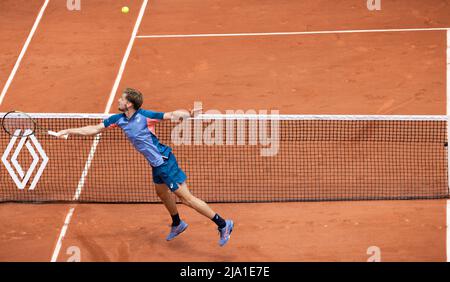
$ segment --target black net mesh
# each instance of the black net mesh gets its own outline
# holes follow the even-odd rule
[[[400,120],[380,119],[372,120],[295,117],[281,118],[274,124],[269,121],[254,120],[234,119],[205,121],[186,127],[182,134],[172,130],[180,123],[165,120],[157,125],[156,132],[160,142],[171,146],[180,166],[188,176],[187,183],[194,195],[208,202],[263,202],[396,199],[428,199],[445,198],[449,197],[447,165],[447,122],[445,118],[433,120]],[[12,201],[29,202],[67,201],[92,202],[159,202],[154,189],[150,167],[142,155],[136,151],[120,128],[108,129],[98,137],[70,136],[67,141],[47,135],[37,135],[26,138],[12,137],[2,131],[0,141],[2,160],[0,167],[0,202]],[[67,128],[96,124],[102,121],[100,116],[73,117],[36,116],[39,125],[56,131]],[[172,134],[184,137],[182,145],[174,144]],[[278,137],[272,129],[279,124]],[[214,144],[208,145],[211,141],[208,136],[214,138]]]

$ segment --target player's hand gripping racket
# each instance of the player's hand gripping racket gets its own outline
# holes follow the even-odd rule
[[[1,121],[1,124],[3,128],[9,135],[19,137],[27,137],[33,134],[41,133],[48,134],[52,136],[59,137],[57,133],[53,131],[49,130],[38,125],[36,121],[29,115],[23,112],[17,111],[10,111],[4,115]],[[67,139],[69,135],[64,135],[60,137]]]
[[[199,108],[191,109],[190,114],[192,116],[196,116],[198,112],[200,112],[204,109],[201,107]]]

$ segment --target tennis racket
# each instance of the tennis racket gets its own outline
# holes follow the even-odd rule
[[[4,115],[1,121],[1,125],[5,132],[12,136],[19,137],[27,137],[34,134],[41,133],[47,134],[53,136],[58,137],[57,133],[53,131],[49,130],[38,125],[38,123],[31,116],[26,113],[18,111],[10,111]],[[69,135],[64,135],[63,138],[67,139]]]

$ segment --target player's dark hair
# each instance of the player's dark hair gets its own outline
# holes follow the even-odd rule
[[[137,110],[142,106],[143,102],[143,96],[138,90],[131,88],[126,88],[123,93],[124,93],[126,94],[126,98],[129,102],[133,104],[133,108],[136,110]]]

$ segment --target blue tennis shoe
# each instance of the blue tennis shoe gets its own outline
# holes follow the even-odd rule
[[[226,220],[226,225],[225,227],[221,229],[219,228],[220,237],[219,244],[221,247],[225,245],[228,241],[230,238],[232,230],[233,230],[234,224],[232,220]]]
[[[180,224],[176,226],[172,226],[169,234],[166,239],[167,241],[171,241],[184,231],[185,231],[188,226],[188,224],[183,221],[180,221]]]

